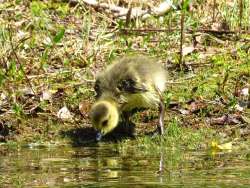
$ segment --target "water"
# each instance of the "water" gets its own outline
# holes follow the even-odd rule
[[[159,152],[141,150],[131,142],[125,147],[116,144],[104,143],[98,145],[77,147],[64,146],[50,147],[19,147],[14,149],[4,146],[0,146],[0,183],[1,187],[250,187],[250,151],[213,152],[207,151],[187,151],[183,149],[164,148]]]

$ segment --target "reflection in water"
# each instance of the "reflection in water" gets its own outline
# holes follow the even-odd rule
[[[212,155],[206,152],[196,151],[170,150],[162,146],[161,152],[144,152],[135,147],[120,148],[117,144],[104,143],[97,146],[91,146],[72,148],[73,147],[29,148],[11,149],[0,146],[0,182],[3,187],[23,186],[27,187],[34,186],[75,186],[94,187],[99,185],[117,187],[136,187],[136,185],[142,185],[150,187],[154,186],[165,186],[178,187],[182,186],[193,187],[200,187],[202,186],[213,187],[217,185],[221,187],[247,187],[250,183],[250,161],[246,159],[249,152],[243,153],[217,153]]]

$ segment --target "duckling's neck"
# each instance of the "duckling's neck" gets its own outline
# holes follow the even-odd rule
[[[98,101],[106,101],[110,103],[117,108],[118,108],[119,104],[115,98],[113,97],[107,96],[103,96],[99,98]]]

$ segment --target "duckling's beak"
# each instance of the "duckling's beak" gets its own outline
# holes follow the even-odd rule
[[[100,141],[101,140],[103,135],[101,134],[103,133],[98,132],[96,135],[96,141]]]

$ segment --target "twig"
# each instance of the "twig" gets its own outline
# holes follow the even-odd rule
[[[126,18],[125,27],[128,27],[131,20],[131,17],[132,7],[130,7],[127,13]]]
[[[187,31],[191,33],[194,32],[199,32],[208,33],[220,35],[225,34],[238,34],[238,31],[226,30],[220,30],[206,29],[199,29],[195,30],[191,29],[187,29]],[[250,33],[249,31],[245,31],[246,33]]]
[[[119,29],[120,32],[127,32],[125,33],[129,32],[133,33],[131,32],[140,32],[138,33],[143,32],[147,33],[154,32],[170,32],[177,31],[177,29],[167,29],[153,28],[154,29],[150,28],[146,28],[136,29],[124,28]]]
[[[212,64],[210,63],[186,63],[186,66],[199,67],[208,66],[212,66]]]
[[[229,77],[229,74],[227,70],[226,72],[222,82],[219,87],[221,88],[219,89],[223,92],[221,93],[224,93],[224,90],[226,89],[224,89]]]
[[[183,6],[182,4],[181,16],[180,29],[181,33],[180,40],[180,54],[179,65],[181,70],[183,70],[183,47],[184,33],[184,29],[185,15],[185,11],[183,7]]]
[[[213,10],[212,21],[215,22],[215,14],[216,4],[216,0],[213,0]]]
[[[177,28],[170,29],[154,28],[149,28],[133,29],[129,28],[123,28],[118,30],[121,32],[131,33],[134,32],[143,32],[147,33],[154,32],[172,32],[180,30]],[[236,34],[240,33],[238,31],[230,30],[222,30],[204,29],[186,29],[185,32],[192,33],[197,32],[208,33],[221,35],[224,34]],[[242,30],[241,33],[248,34],[250,34],[250,31],[244,30]]]
[[[15,49],[13,44],[12,37],[12,32],[10,26],[8,28],[10,39],[10,43],[12,51],[12,52],[14,55],[16,59],[16,60],[18,63],[20,67],[20,69],[24,75],[25,78],[30,88],[34,94],[36,93],[33,88],[31,83],[28,77],[27,76],[26,72],[25,72],[21,62],[19,59],[19,58],[15,50],[16,48],[15,46]]]
[[[180,84],[186,82],[188,80],[190,80],[198,76],[196,75],[191,75],[184,78],[182,78],[175,80],[170,80],[166,81],[166,84]]]
[[[37,78],[41,78],[49,76],[57,76],[59,74],[71,73],[74,72],[81,71],[81,69],[77,69],[75,70],[63,70],[56,72],[47,73],[36,75],[29,75],[28,78],[30,79]]]
[[[240,21],[239,26],[239,31],[241,32],[242,23],[243,9],[243,0],[239,0],[239,17]]]
[[[66,70],[58,72],[48,73],[36,75],[32,75],[26,76],[30,79],[40,78],[49,77],[57,76],[59,74],[71,73],[79,71],[81,71],[81,69],[76,69],[78,70]],[[80,85],[87,82],[88,83],[94,83],[95,81],[96,80],[92,79],[80,78],[84,81],[82,82],[76,83],[76,85]]]
[[[18,41],[16,47],[15,45],[14,51],[18,48],[20,44],[21,44],[27,40],[31,38],[31,36],[27,36],[29,37],[22,38]]]

